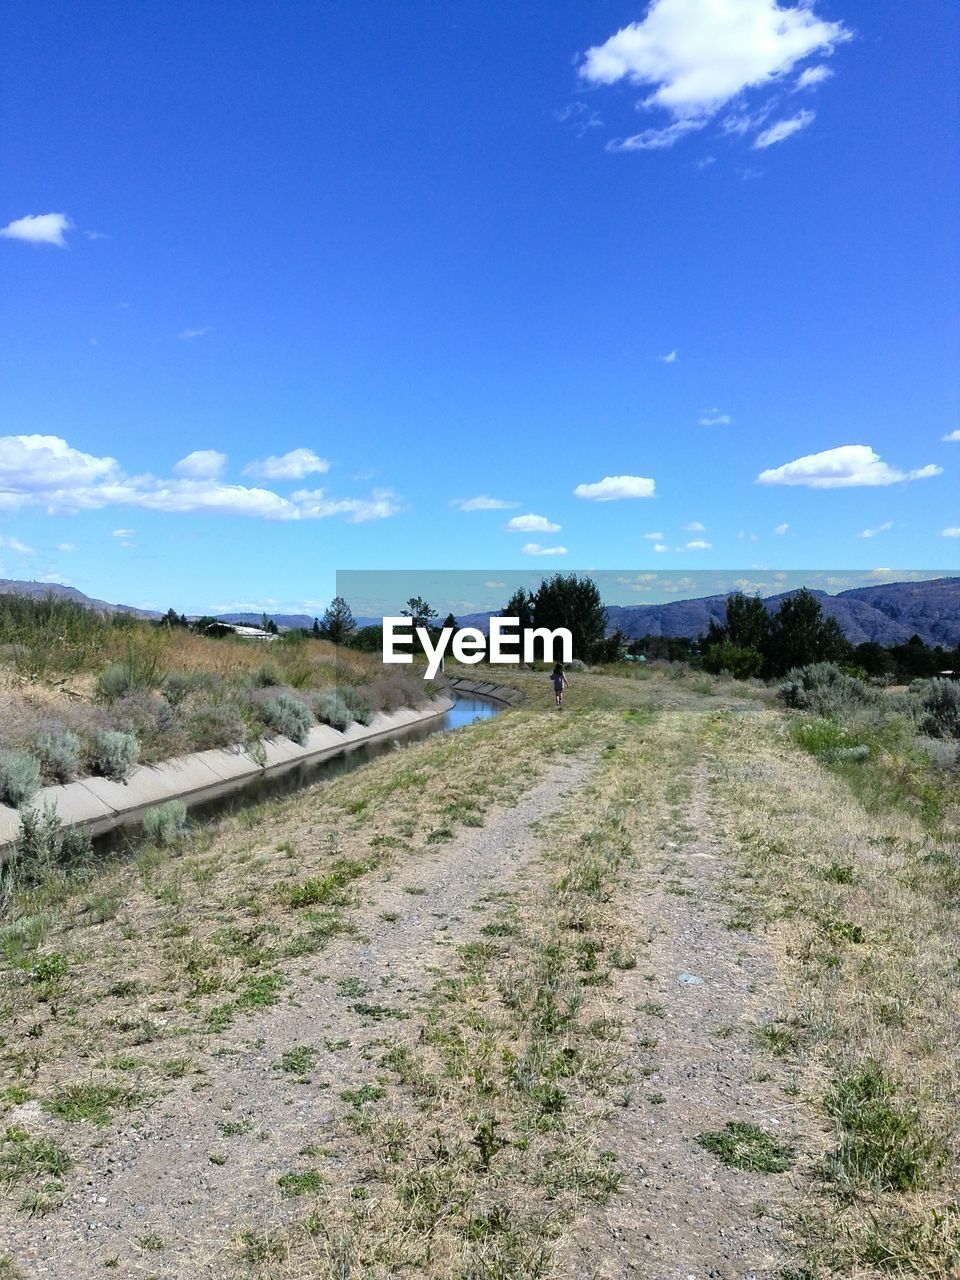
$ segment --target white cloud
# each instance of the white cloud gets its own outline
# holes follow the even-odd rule
[[[330,468],[329,462],[316,454],[313,450],[306,448],[297,448],[283,455],[253,461],[244,468],[243,474],[267,480],[293,480],[302,479],[310,474],[327,473]]]
[[[134,530],[130,529],[120,528],[112,531],[112,537],[120,539],[128,539],[134,536]]]
[[[811,124],[815,117],[813,110],[806,109],[799,112],[794,116],[777,122],[759,134],[753,144],[753,149],[765,149],[782,141]]]
[[[791,526],[785,522],[776,526],[774,530],[774,534],[780,536],[785,535]]]
[[[675,349],[667,354],[657,357],[661,362],[667,364],[673,364],[678,362],[678,351]]]
[[[512,509],[520,505],[518,502],[499,499],[485,495],[481,495],[468,499],[454,499],[451,504],[464,512]]]
[[[800,90],[814,87],[834,75],[832,69],[824,64],[818,64],[805,69],[797,79],[795,87]]]
[[[875,527],[862,530],[858,536],[862,538],[872,538],[893,528],[893,521],[886,521]]]
[[[362,523],[372,520],[388,518],[401,512],[404,508],[399,496],[389,489],[374,489],[369,499],[327,499],[323,490],[297,491],[291,495],[292,501],[298,504],[299,516],[306,519],[321,519],[344,514],[350,523]]]
[[[57,490],[63,487],[84,486],[101,482],[116,475],[119,469],[115,460],[108,457],[98,458],[74,449],[59,437],[36,435],[0,436],[0,490],[14,494],[21,490],[33,493]]]
[[[90,241],[97,241],[109,239],[109,235],[95,230],[84,230],[83,234],[86,239]]]
[[[942,468],[932,465],[906,472],[886,464],[871,447],[864,445],[845,445],[793,460],[779,467],[765,470],[758,475],[756,483],[770,485],[797,485],[820,489],[868,486],[883,486],[906,481],[927,478],[942,474]]]
[[[653,541],[662,541],[664,534],[661,532],[651,532],[640,535],[645,539]]]
[[[947,527],[942,532],[941,536],[954,538],[955,537],[960,538],[960,527]]]
[[[12,221],[0,230],[0,236],[33,244],[48,244],[60,247],[66,247],[64,232],[71,228],[72,224],[64,213],[48,213],[37,215],[28,215]]]
[[[147,475],[127,476],[113,458],[98,458],[72,448],[62,438],[46,436],[0,436],[0,510],[14,511],[26,506],[42,506],[49,512],[74,512],[120,506],[174,513],[207,513],[248,516],[276,520],[319,519],[341,514],[353,522],[384,518],[403,510],[399,498],[388,489],[377,489],[367,498],[332,499],[322,491],[301,491],[286,498],[268,489],[225,484],[212,477],[165,479]],[[297,450],[298,462],[287,467],[286,475],[295,475],[298,467],[313,470],[328,465],[307,450]],[[130,536],[131,530],[117,530],[117,538]]]
[[[526,543],[521,549],[522,554],[534,556],[545,556],[564,555],[568,554],[567,548],[563,546],[544,547],[537,543]]]
[[[693,540],[686,543],[685,548],[687,550],[707,550],[712,549],[712,545],[710,542],[703,540]]]
[[[189,478],[212,478],[221,474],[227,459],[225,454],[212,450],[200,450],[192,452],[177,462],[173,469],[176,475]]]
[[[0,548],[8,549],[22,555],[32,555],[36,554],[35,549],[25,544],[15,537],[0,536]]]
[[[960,428],[947,434],[942,437],[942,442],[960,442]]]
[[[206,335],[212,330],[210,326],[195,328],[186,328],[180,331],[176,336],[182,341],[191,341]]]
[[[682,137],[688,133],[702,128],[707,124],[707,120],[678,120],[666,126],[659,128],[648,128],[637,134],[618,139],[611,139],[606,144],[606,150],[612,152],[627,152],[665,149],[671,147]]]
[[[76,544],[67,543],[61,543],[57,545],[57,550],[64,553],[71,553],[77,550]]]
[[[650,478],[628,475],[607,476],[597,482],[578,484],[573,492],[579,498],[601,502],[624,499],[651,498],[655,491],[655,481]]]
[[[731,424],[733,420],[730,414],[720,413],[716,408],[705,410],[699,420],[699,425],[706,427]]]
[[[769,83],[785,75],[812,53],[828,54],[851,34],[842,24],[823,21],[814,14],[811,2],[783,9],[775,0],[652,0],[642,21],[625,26],[601,45],[588,49],[580,68],[581,77],[595,85],[611,85],[621,81],[653,87],[653,92],[638,105],[646,108],[659,107],[670,113],[675,123],[664,130],[647,131],[664,135],[662,142],[647,145],[670,145],[685,133],[706,123],[725,105],[749,89]]]
[[[653,547],[654,553],[664,553],[669,550],[668,546],[662,543],[658,543]]]
[[[694,521],[683,525],[682,528],[684,532],[704,532],[706,528],[704,524],[698,521]]]
[[[552,533],[560,530],[561,526],[550,521],[546,517],[531,513],[514,517],[508,521],[505,527],[508,532],[531,532]]]

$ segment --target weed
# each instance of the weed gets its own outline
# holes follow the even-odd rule
[[[307,1170],[285,1173],[278,1178],[278,1186],[285,1197],[296,1197],[306,1194],[316,1194],[321,1190],[324,1184],[324,1179],[319,1170],[312,1168]]]
[[[121,1106],[130,1107],[136,1104],[140,1096],[137,1092],[117,1085],[90,1082],[64,1085],[58,1094],[42,1103],[43,1109],[58,1118],[71,1123],[85,1121],[102,1126],[110,1123],[114,1109]]]
[[[730,1167],[761,1173],[779,1173],[791,1168],[794,1158],[794,1148],[780,1142],[773,1136],[755,1125],[745,1122],[728,1122],[722,1130],[701,1132],[696,1138],[698,1144],[715,1155],[724,1164]]]
[[[183,801],[174,799],[148,810],[143,816],[143,826],[146,837],[156,848],[167,848],[178,843],[186,835],[187,817],[187,808]]]

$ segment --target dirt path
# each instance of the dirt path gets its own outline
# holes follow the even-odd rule
[[[361,883],[362,901],[352,918],[360,937],[338,940],[289,976],[288,1002],[238,1023],[234,1043],[211,1057],[201,1087],[185,1078],[170,1092],[103,1135],[69,1175],[67,1197],[56,1215],[35,1221],[21,1215],[0,1239],[0,1253],[9,1252],[25,1276],[74,1280],[107,1274],[123,1277],[219,1277],[234,1274],[227,1250],[242,1231],[261,1233],[290,1219],[301,1208],[277,1186],[282,1175],[305,1171],[314,1163],[337,1167],[337,1131],[347,1104],[339,1096],[369,1080],[371,1048],[385,1029],[401,1030],[452,945],[470,938],[482,922],[482,899],[521,879],[541,849],[531,825],[553,813],[584,785],[595,762],[592,756],[557,763],[512,809],[494,811],[483,827],[437,847],[435,854],[399,863],[391,873],[375,873]],[[59,1139],[65,1128],[30,1102],[21,1109],[31,1128]],[[294,1071],[279,1065],[292,1049],[303,1049]]]
[[[770,949],[762,934],[730,929],[735,907],[724,903],[725,852],[712,833],[708,764],[701,759],[691,773],[688,803],[676,806],[674,828],[653,833],[632,892],[637,925],[650,941],[635,970],[623,975],[620,996],[628,1069],[634,1082],[630,1104],[618,1113],[599,1143],[615,1152],[625,1178],[620,1192],[569,1244],[558,1268],[560,1275],[595,1280],[774,1280],[790,1253],[774,1205],[795,1200],[800,1193],[796,1173],[762,1174],[727,1167],[695,1141],[700,1132],[721,1130],[729,1121],[753,1123],[789,1143],[797,1117],[797,1104],[783,1092],[788,1081],[783,1066],[757,1045],[754,1028],[775,1018],[779,998]]]

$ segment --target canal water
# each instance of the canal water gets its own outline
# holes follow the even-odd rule
[[[189,806],[190,822],[202,823],[235,813],[273,798],[286,796],[318,783],[334,779],[402,746],[425,739],[440,733],[449,732],[495,715],[502,707],[492,701],[454,694],[455,704],[448,712],[423,723],[409,726],[388,737],[348,746],[337,755],[315,762],[303,762],[277,773],[256,777],[243,783],[234,791]],[[132,821],[94,838],[93,847],[98,855],[115,853],[139,844],[142,839],[142,823]]]

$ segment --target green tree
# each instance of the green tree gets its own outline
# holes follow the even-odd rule
[[[457,629],[458,625],[456,617],[450,611],[441,625],[443,629],[449,628],[455,630]]]
[[[429,628],[432,620],[438,618],[438,613],[422,597],[410,597],[406,603],[407,607],[401,611],[401,616],[411,618],[414,629],[418,627]]]
[[[335,596],[325,611],[319,625],[320,634],[326,639],[337,645],[343,644],[357,627],[351,610],[345,599],[341,596]]]
[[[564,575],[558,574],[549,580],[543,579],[534,597],[534,625],[552,630],[563,626],[570,630],[574,656],[589,662],[602,650],[606,632],[606,613],[597,585],[591,578],[574,574]]]
[[[835,618],[824,618],[820,602],[808,588],[802,588],[783,599],[773,619],[769,638],[764,651],[764,669],[767,674],[776,675],[783,674],[793,667],[819,662],[842,662],[849,658],[851,648]]]
[[[534,597],[529,591],[523,588],[518,588],[511,596],[501,613],[502,617],[514,617],[518,618],[521,633],[533,626],[534,610]]]

